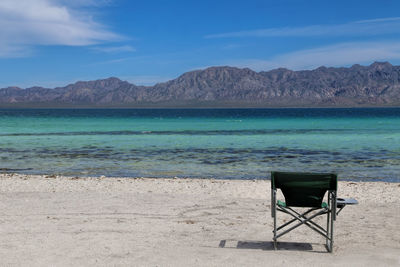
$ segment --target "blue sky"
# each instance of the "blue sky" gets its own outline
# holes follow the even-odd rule
[[[366,65],[376,61],[388,61],[394,64],[400,64],[400,1],[381,0],[371,1],[286,0],[264,1],[249,0],[245,1],[224,0],[178,1],[80,0],[0,0],[0,88],[10,86],[30,87],[35,85],[49,87],[61,86],[80,80],[92,80],[113,76],[138,84],[150,85],[175,78],[186,71],[214,66],[226,65],[249,68],[258,71],[282,67],[296,70],[311,69],[321,66],[350,66],[354,64]]]

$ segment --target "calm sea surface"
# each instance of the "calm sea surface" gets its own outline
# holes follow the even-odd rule
[[[0,172],[13,172],[37,174],[54,174],[90,176],[176,177],[207,177],[237,179],[267,179],[271,170],[288,171],[303,171],[336,172],[341,179],[400,182],[400,108],[383,108],[379,109],[155,109],[0,109]]]

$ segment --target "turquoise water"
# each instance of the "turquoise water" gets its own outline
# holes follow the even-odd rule
[[[208,177],[234,179],[268,179],[270,171],[310,171],[337,172],[342,179],[353,180],[377,180],[400,182],[400,108],[384,109],[211,109],[201,110],[191,109],[123,110],[104,109],[60,110],[0,109],[0,171],[9,172],[94,176],[175,177]]]

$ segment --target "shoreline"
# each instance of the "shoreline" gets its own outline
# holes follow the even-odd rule
[[[0,172],[0,177],[22,177],[24,176],[32,178],[37,178],[41,177],[48,178],[76,179],[156,179],[154,180],[160,179],[169,180],[167,179],[176,180],[206,180],[229,181],[270,181],[270,177],[266,178],[254,177],[256,178],[228,178],[204,177],[192,176],[188,177],[170,176],[140,176],[107,176],[103,175],[95,176],[72,175],[52,174],[37,174],[29,173],[7,172]],[[352,179],[353,178],[345,179],[341,179],[341,177],[338,177],[338,182],[344,182],[367,183],[379,183],[400,184],[400,180],[396,181],[392,177],[389,181],[381,178],[370,178],[362,179],[364,178]]]
[[[385,182],[338,182],[338,197],[355,197],[360,205],[345,207],[336,220],[334,232],[334,254],[328,254],[323,246],[323,238],[303,226],[281,239],[282,247],[278,252],[271,249],[273,219],[270,214],[270,180],[225,180],[221,179],[163,178],[74,177],[12,174],[0,174],[0,230],[2,237],[0,244],[0,255],[3,264],[16,265],[130,265],[219,266],[223,265],[242,266],[263,266],[267,261],[271,266],[288,265],[310,265],[395,266],[400,263],[400,235],[398,229],[400,222],[400,184]]]

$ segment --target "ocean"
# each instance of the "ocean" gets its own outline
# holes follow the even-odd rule
[[[49,174],[73,176],[154,177],[183,177],[229,179],[270,179],[270,171],[336,172],[341,180],[400,182],[400,108],[300,109],[0,109],[0,172],[11,172],[31,174]]]

